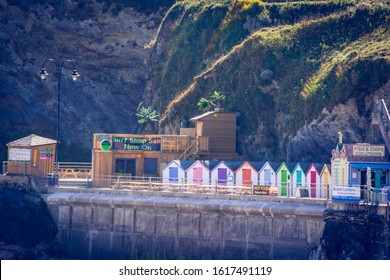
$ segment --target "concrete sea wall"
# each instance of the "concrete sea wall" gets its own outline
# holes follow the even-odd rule
[[[324,227],[324,214],[327,207],[323,205],[261,201],[249,201],[180,197],[168,197],[133,195],[80,193],[66,193],[60,192],[47,195],[46,200],[58,228],[58,238],[69,257],[79,259],[279,259],[309,259],[310,252],[319,245]]]

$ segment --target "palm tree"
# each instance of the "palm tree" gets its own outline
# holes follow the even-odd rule
[[[153,122],[157,122],[159,118],[159,116],[155,110],[150,106],[147,108],[146,109],[143,105],[137,112],[135,115],[139,118],[138,121],[139,124],[145,124],[145,131],[148,132],[149,132],[151,125]]]
[[[217,91],[214,91],[212,95],[211,94],[209,99],[202,97],[197,104],[199,109],[204,112],[209,111],[211,108],[212,105],[215,108],[221,108],[221,102],[225,101],[226,98],[225,95],[224,95]]]
[[[213,91],[215,92],[210,96],[211,104],[215,107],[217,108],[221,108],[221,102],[225,101],[226,98],[225,95],[224,95],[217,91]]]

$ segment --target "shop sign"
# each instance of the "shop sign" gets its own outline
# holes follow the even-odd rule
[[[337,201],[341,202],[354,203],[352,202],[358,203],[360,200],[360,187],[348,187],[334,186],[332,190],[332,201]]]
[[[351,146],[353,147],[353,149],[352,153],[354,157],[384,157],[385,155],[385,146],[383,145],[379,145],[359,144],[355,144]]]
[[[10,148],[9,151],[9,161],[30,162],[31,160],[31,149],[27,148]]]
[[[161,138],[149,138],[127,137],[117,137],[113,136],[112,139],[112,148],[113,150],[140,151],[160,151],[161,149]]]
[[[268,196],[273,195],[278,195],[277,187],[272,186],[260,185],[254,185],[253,188],[253,194],[256,195]]]

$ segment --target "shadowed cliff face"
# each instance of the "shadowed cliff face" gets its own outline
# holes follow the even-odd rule
[[[60,148],[60,160],[90,160],[90,152],[92,144],[92,133],[98,132],[135,133],[137,124],[134,112],[142,99],[146,81],[148,77],[147,71],[148,49],[144,47],[150,42],[156,33],[163,12],[155,6],[151,9],[133,8],[125,5],[113,4],[109,1],[89,1],[81,3],[69,1],[52,6],[44,1],[29,1],[23,4],[16,1],[8,1],[0,0],[0,88],[0,117],[2,121],[2,128],[0,134],[0,160],[6,160],[6,143],[33,133],[55,139],[57,116],[57,79],[51,75],[43,82],[38,75],[44,60],[51,58],[61,61],[72,58],[81,77],[74,83],[69,77],[74,66],[70,62],[63,65],[63,77],[61,81],[60,140],[63,144]],[[49,74],[54,74],[55,64],[48,62],[45,67]]]
[[[45,202],[28,183],[27,177],[20,177],[19,179],[3,180],[7,177],[2,177],[0,183],[0,211],[1,215],[0,222],[0,259],[32,259],[54,257],[58,258],[59,248],[56,244],[55,239],[57,232],[57,228]]]

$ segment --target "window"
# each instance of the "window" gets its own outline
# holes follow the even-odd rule
[[[136,160],[134,159],[116,159],[115,164],[115,173],[125,174],[129,174],[136,175]]]
[[[151,175],[158,175],[158,159],[156,158],[144,158],[144,174]]]

